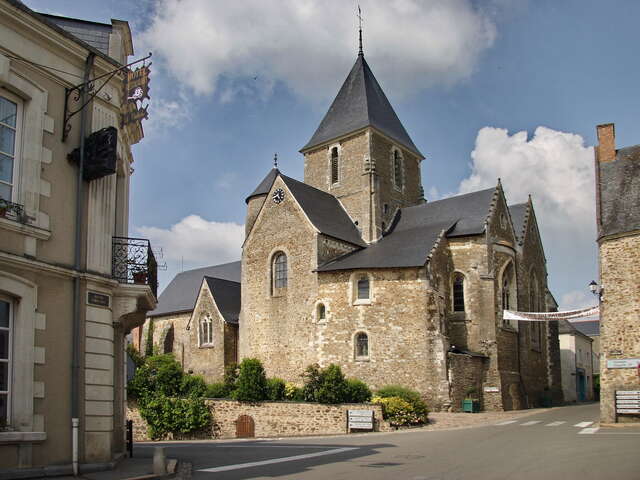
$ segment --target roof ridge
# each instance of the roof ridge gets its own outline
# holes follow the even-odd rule
[[[205,275],[204,274],[203,279],[210,279],[219,281],[223,282],[232,283],[236,284],[241,285],[241,282],[238,282],[225,279],[218,277],[211,276],[207,275]]]

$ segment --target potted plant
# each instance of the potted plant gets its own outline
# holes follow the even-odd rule
[[[145,268],[139,265],[137,266],[132,267],[132,274],[133,280],[135,284],[146,284],[147,282],[147,272]]]
[[[480,400],[478,396],[477,388],[469,388],[466,393],[462,403],[462,408],[463,412],[470,413],[476,413],[480,412]]]

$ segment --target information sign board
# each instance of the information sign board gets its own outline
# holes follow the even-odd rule
[[[630,358],[626,359],[613,359],[607,360],[607,368],[612,369],[636,368],[640,365],[640,358]]]
[[[626,391],[616,391],[615,394],[616,414],[640,414],[640,390],[628,390]]]
[[[364,429],[373,430],[373,426],[374,410],[348,410],[348,429]]]

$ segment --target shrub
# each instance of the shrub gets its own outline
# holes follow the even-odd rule
[[[198,398],[201,398],[205,396],[207,390],[207,386],[202,376],[192,375],[183,375],[180,388],[180,396],[186,396]]]
[[[236,383],[236,389],[233,393],[233,398],[239,401],[250,402],[256,402],[261,401],[267,398],[267,382],[264,369],[260,361],[254,358],[245,358],[241,363],[239,369],[239,374]]]
[[[161,394],[170,397],[179,396],[181,393],[182,379],[184,374],[179,363],[170,354],[147,357],[144,364],[136,370],[136,373],[128,385],[128,392],[131,397],[139,399],[150,394]]]
[[[155,440],[163,438],[169,433],[187,433],[204,429],[211,423],[211,413],[201,398],[171,398],[158,394],[146,398],[140,405],[140,414],[148,424],[150,437]]]
[[[422,423],[411,404],[402,398],[393,396],[390,397],[374,397],[371,401],[375,404],[379,404],[382,406],[384,419],[389,421],[392,426],[403,426]]]
[[[347,392],[345,401],[352,403],[365,403],[370,401],[372,397],[372,393],[368,386],[365,383],[358,379],[346,379],[347,388]]]
[[[303,375],[305,379],[305,385],[303,389],[303,396],[305,401],[312,401],[331,404],[343,403],[347,398],[347,384],[343,374],[339,366],[331,364],[324,369],[320,369],[319,365],[315,364],[308,367]]]
[[[228,398],[230,394],[226,384],[219,382],[220,383],[215,383],[207,385],[207,388],[205,394],[206,398]]]
[[[149,326],[147,332],[147,339],[145,349],[145,357],[149,357],[153,356],[154,352],[153,351],[153,339],[154,323],[152,319],[150,319],[149,322]]]
[[[126,345],[126,350],[133,362],[136,368],[140,367],[144,364],[145,360],[144,356],[140,353],[132,343]]]
[[[238,377],[239,373],[239,367],[237,363],[231,363],[226,365],[224,369],[224,374],[223,381],[226,386],[227,390],[227,394],[229,395],[235,390]]]
[[[304,393],[303,389],[290,382],[286,382],[285,387],[284,397],[286,400],[297,401],[304,401]]]
[[[419,393],[408,388],[397,385],[389,385],[384,387],[383,387],[376,392],[376,396],[381,398],[398,397],[404,400],[412,406],[414,412],[418,418],[418,423],[426,423],[429,411],[426,404],[422,399]]]
[[[267,380],[267,398],[272,401],[279,401],[284,400],[285,396],[285,383],[283,379],[277,378],[271,378]]]

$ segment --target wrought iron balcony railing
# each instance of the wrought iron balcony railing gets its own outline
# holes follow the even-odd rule
[[[121,283],[132,284],[145,284],[150,286],[155,296],[157,297],[157,278],[158,266],[149,241],[148,239],[120,237],[113,237],[112,248],[112,276]]]
[[[25,210],[23,205],[11,202],[5,199],[0,197],[0,218],[4,218],[15,221],[20,223],[27,224],[31,223],[32,218],[26,214]]]

